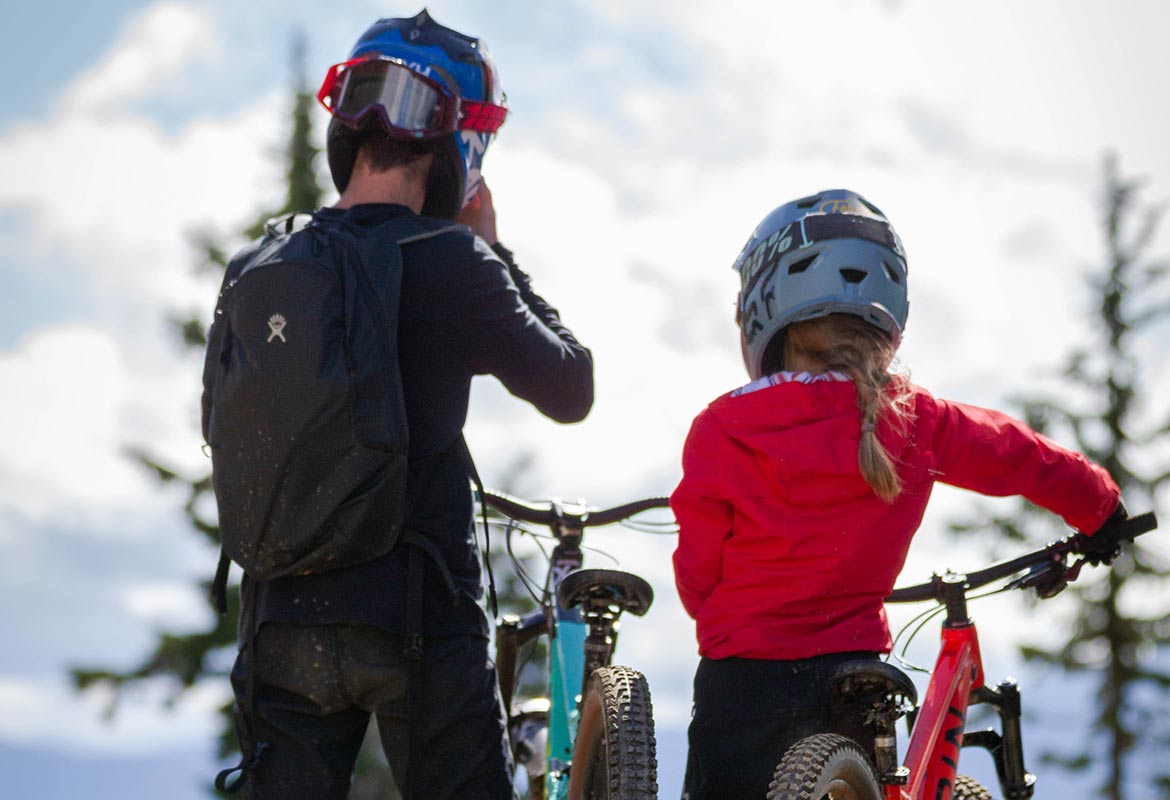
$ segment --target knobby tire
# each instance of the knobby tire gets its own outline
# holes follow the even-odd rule
[[[969,776],[962,775],[958,775],[951,796],[952,800],[994,800],[991,792],[981,784]]]
[[[882,790],[876,779],[868,758],[858,744],[849,738],[833,734],[818,734],[801,739],[787,751],[776,768],[767,795],[767,800],[882,800]]]
[[[574,747],[568,794],[569,800],[656,800],[658,792],[656,750],[650,693],[646,679],[640,672],[627,667],[609,666],[594,670],[583,699]]]

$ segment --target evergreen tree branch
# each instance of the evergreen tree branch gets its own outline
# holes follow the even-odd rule
[[[1144,365],[1138,360],[1137,335],[1169,313],[1161,294],[1170,263],[1150,260],[1146,255],[1163,217],[1163,208],[1142,208],[1138,200],[1143,181],[1122,179],[1115,155],[1105,161],[1103,224],[1105,247],[1103,270],[1088,281],[1098,300],[1093,332],[1100,344],[1069,353],[1062,375],[1093,412],[1080,412],[1053,398],[1029,397],[1020,400],[1027,422],[1040,431],[1058,428],[1071,434],[1081,451],[1112,474],[1131,503],[1135,494],[1150,498],[1170,480],[1170,470],[1147,478],[1129,456],[1135,447],[1160,447],[1170,436],[1170,417],[1154,433],[1135,436],[1129,432],[1143,427],[1137,415]],[[1128,789],[1126,767],[1139,752],[1166,738],[1152,731],[1153,709],[1167,704],[1170,676],[1149,653],[1165,654],[1170,645],[1170,616],[1164,607],[1143,615],[1129,612],[1125,594],[1141,591],[1144,609],[1160,595],[1158,589],[1170,576],[1165,563],[1141,544],[1126,551],[1109,570],[1095,576],[1088,571],[1070,590],[1076,610],[1061,647],[1022,646],[1020,653],[1026,662],[1092,676],[1098,687],[1090,735],[1101,744],[1070,755],[1046,754],[1046,761],[1070,769],[1105,768],[1101,797],[1123,800]],[[1005,539],[1022,540],[1022,531],[1031,525],[1025,503],[1021,504],[1018,518],[1006,521],[983,515]],[[951,526],[955,531],[967,531],[978,526],[967,522]]]

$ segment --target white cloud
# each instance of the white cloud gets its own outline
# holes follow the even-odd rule
[[[190,67],[192,62],[214,56],[218,49],[213,22],[207,13],[189,4],[165,0],[149,6],[137,16],[130,19],[118,38],[94,67],[82,74],[62,91],[57,104],[65,114],[113,112],[128,103],[156,94],[165,93]]]
[[[207,615],[203,609],[204,599],[196,586],[189,584],[150,582],[145,582],[123,587],[120,593],[123,606],[131,615],[153,627],[169,630],[195,630],[207,624]]]
[[[7,396],[7,411],[0,419],[2,494],[4,504],[41,517],[59,508],[63,500],[89,505],[130,505],[147,487],[118,454],[118,431],[114,424],[128,388],[115,341],[106,332],[69,327],[40,333],[30,338],[21,350],[0,355],[0,384],[20,388],[20,393]]]
[[[111,699],[100,692],[78,695],[60,679],[23,679],[0,675],[0,740],[26,745],[53,745],[83,753],[144,753],[207,742],[218,734],[214,712],[225,700],[224,687],[209,684],[198,686],[171,708],[164,707],[169,697],[161,686],[144,687],[124,697],[112,719],[105,716]]]
[[[265,195],[279,197],[277,168],[265,153],[278,139],[284,113],[279,99],[273,95],[233,118],[199,118],[179,134],[169,134],[148,118],[121,113],[102,118],[79,112],[16,126],[0,133],[0,171],[8,177],[0,189],[0,206],[24,210],[31,221],[24,256],[29,259],[48,252],[62,255],[84,278],[80,289],[94,291],[101,299],[123,298],[168,306],[189,305],[197,291],[209,306],[214,291],[190,276],[197,257],[187,237],[196,229],[233,230],[257,213]]]
[[[108,330],[72,325],[43,328],[31,334],[13,350],[0,354],[0,385],[20,388],[6,397],[6,413],[0,417],[0,506],[40,520],[88,509],[89,513],[112,513],[137,508],[147,514],[172,501],[153,492],[154,481],[125,455],[127,447],[139,446],[196,475],[207,468],[194,436],[197,411],[195,400],[198,385],[194,362],[177,357],[168,343],[171,332],[155,324],[153,342],[126,343]]]

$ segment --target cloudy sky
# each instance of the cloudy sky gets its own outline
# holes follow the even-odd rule
[[[678,477],[678,453],[690,420],[711,398],[745,381],[732,316],[736,280],[729,267],[757,221],[782,202],[825,188],[852,187],[885,209],[907,246],[911,268],[911,314],[901,358],[916,379],[941,395],[994,406],[1038,384],[1071,347],[1088,341],[1086,270],[1100,262],[1099,199],[1103,154],[1115,150],[1127,175],[1143,176],[1150,201],[1170,199],[1170,120],[1166,108],[1170,7],[1160,0],[1034,0],[1030,2],[627,0],[619,2],[436,0],[429,9],[440,22],[485,37],[496,57],[513,112],[486,161],[503,239],[597,359],[597,404],[585,424],[555,427],[486,378],[475,387],[468,437],[487,484],[502,480],[525,453],[533,459],[514,487],[530,497],[583,497],[598,506],[670,491]],[[207,231],[225,239],[281,200],[281,162],[293,73],[290,41],[306,36],[308,81],[314,85],[374,18],[414,14],[419,7],[354,0],[341,12],[304,0],[94,1],[70,6],[26,3],[7,11],[0,43],[9,99],[0,110],[0,362],[0,755],[6,798],[202,797],[201,783],[214,770],[209,743],[226,686],[209,683],[165,711],[166,686],[133,693],[109,721],[104,698],[75,696],[65,677],[70,664],[130,666],[146,652],[158,630],[196,630],[211,623],[194,583],[212,572],[215,555],[184,527],[177,495],[164,491],[123,456],[127,446],[142,447],[195,476],[207,469],[197,430],[198,358],[176,344],[167,317],[211,311],[215,281],[195,274],[191,235]],[[668,541],[624,532],[597,537],[603,549],[654,581],[659,601],[648,619],[627,623],[622,659],[647,671],[657,702],[663,797],[677,796],[694,653],[693,632],[672,591]],[[904,580],[923,580],[933,568],[978,566],[981,550],[941,539],[941,521],[973,506],[960,492],[940,491]],[[982,608],[991,674],[1019,673],[1010,645],[1052,629],[1010,597]],[[1166,397],[1170,331],[1152,341],[1148,396]],[[1033,725],[1080,725],[1084,719],[1071,710]],[[1056,776],[1037,795],[1056,797]]]

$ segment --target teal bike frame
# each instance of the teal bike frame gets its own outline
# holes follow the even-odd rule
[[[569,771],[573,757],[584,685],[595,669],[610,665],[616,636],[616,623],[619,612],[599,615],[583,612],[583,602],[567,602],[561,591],[572,575],[581,571],[583,560],[581,545],[585,528],[618,522],[647,509],[668,507],[667,498],[649,498],[602,511],[591,511],[581,505],[552,502],[542,509],[504,495],[484,492],[487,504],[511,519],[549,527],[555,540],[539,609],[522,616],[503,615],[496,631],[497,667],[503,700],[514,736],[523,720],[511,712],[517,652],[521,646],[545,634],[548,638],[548,710],[529,714],[535,721],[532,731],[546,721],[544,752],[527,754],[529,758],[543,760],[542,769],[528,771],[530,775],[543,774],[543,792],[540,796],[552,800],[568,799]],[[623,585],[605,585],[609,591],[645,582],[630,574],[607,570],[594,570]],[[626,608],[639,615],[649,607],[650,598],[642,598],[645,607],[627,602]],[[537,718],[543,713],[548,715],[543,721]]]
[[[546,773],[546,797],[560,800],[566,796],[567,782],[564,778],[567,766],[571,764],[574,744],[579,717],[578,698],[585,679],[584,646],[587,634],[587,627],[579,608],[565,609],[557,599],[555,605],[555,634],[549,638],[549,680],[550,702],[548,741],[548,769]],[[572,547],[576,552],[561,553],[559,559],[557,553],[564,545],[562,541],[554,551],[550,571],[553,586],[558,586],[569,573],[581,568],[580,547]]]

